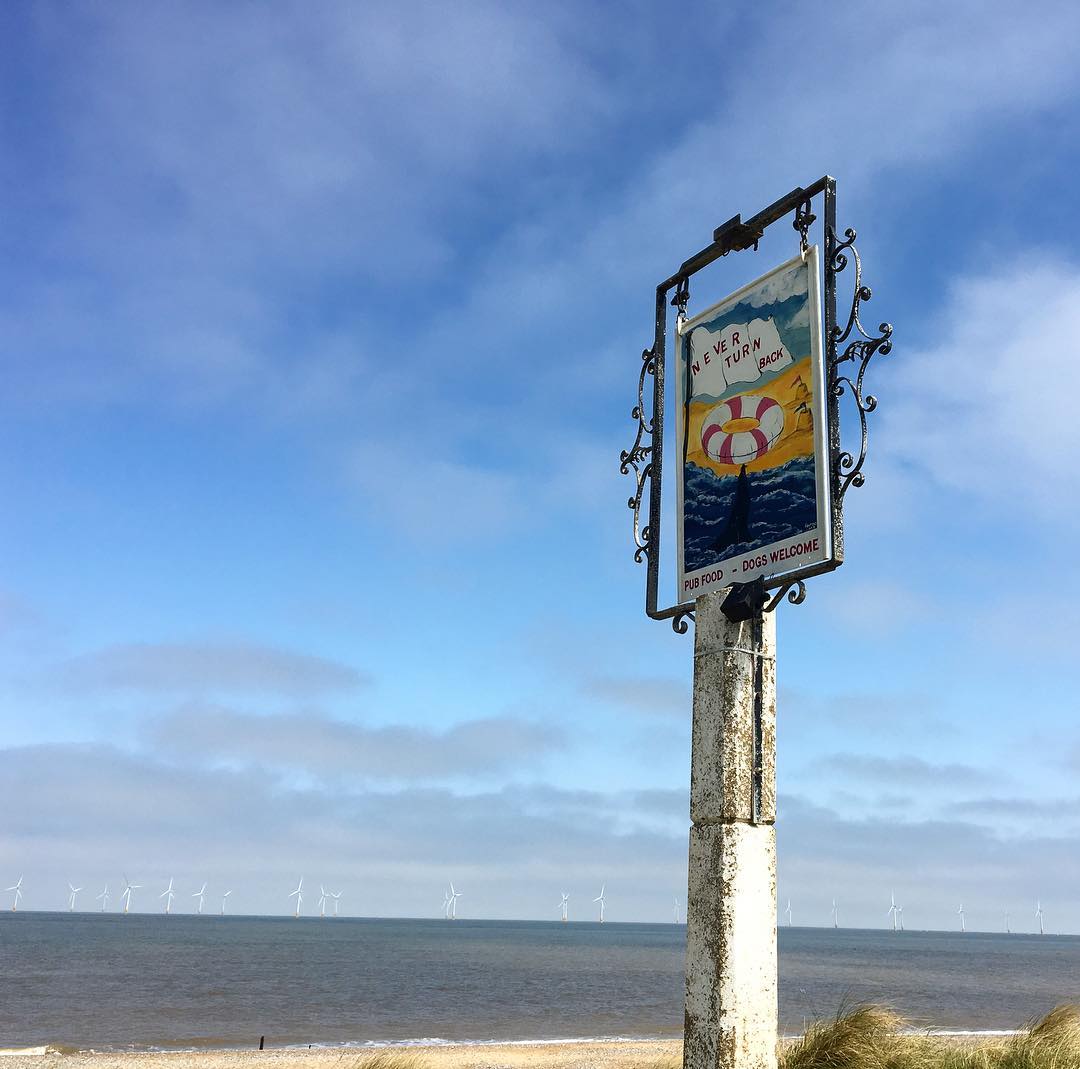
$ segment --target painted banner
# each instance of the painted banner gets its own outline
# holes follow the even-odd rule
[[[763,576],[767,579],[833,559],[820,299],[818,250],[815,246],[701,313],[680,323],[677,334],[676,399],[676,440],[681,450],[678,480],[679,601],[693,600],[705,592]]]

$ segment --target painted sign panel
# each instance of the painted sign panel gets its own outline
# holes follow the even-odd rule
[[[680,325],[677,332],[676,397],[676,440],[681,451],[677,483],[679,601],[693,600],[705,592],[763,576],[767,579],[833,560],[820,299],[818,250],[816,246]]]

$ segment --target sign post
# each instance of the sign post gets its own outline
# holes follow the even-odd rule
[[[844,556],[842,503],[848,487],[864,482],[868,414],[877,401],[863,390],[864,375],[873,354],[890,352],[892,328],[883,322],[873,336],[860,323],[860,308],[872,295],[863,282],[853,229],[837,235],[835,216],[836,182],[828,176],[773,203],[744,223],[738,214],[715,231],[711,242],[656,288],[654,345],[641,354],[634,444],[621,454],[621,471],[636,476],[631,508],[636,560],[647,562],[646,613],[684,633],[695,622],[684,1055],[684,1069],[776,1069],[778,1043],[775,820],[776,630],[774,611],[785,598],[795,605],[805,600],[805,578],[838,568]],[[690,279],[701,269],[732,252],[755,249],[767,228],[790,214],[800,239],[797,256],[689,317]],[[658,607],[669,301],[676,309],[674,375],[678,599],[671,607]],[[859,452],[843,449],[838,400],[847,393],[858,416]],[[854,262],[852,307],[843,327],[836,322],[836,276]],[[823,198],[823,265],[809,239],[816,197]],[[640,522],[648,486],[648,523]],[[651,413],[645,403],[651,376]]]
[[[693,1069],[775,1069],[777,1041],[776,851],[775,824],[775,615],[759,613],[747,621],[731,622],[722,611],[723,591],[698,598],[695,625],[687,935],[684,1065]]]

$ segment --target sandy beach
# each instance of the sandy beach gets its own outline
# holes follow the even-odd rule
[[[682,1042],[678,1039],[660,1040],[532,1042],[395,1047],[362,1050],[344,1047],[305,1049],[288,1048],[262,1051],[212,1050],[165,1052],[60,1052],[50,1048],[0,1049],[1,1069],[682,1069]],[[935,1042],[959,1046],[984,1045],[991,1048],[1004,1042],[1003,1036],[962,1034],[934,1036]]]
[[[290,1049],[255,1051],[122,1052],[10,1053],[0,1063],[4,1069],[294,1069],[414,1069],[646,1069],[674,1067],[681,1062],[681,1039],[647,1041],[446,1045],[408,1048],[386,1048],[376,1051],[347,1048]]]

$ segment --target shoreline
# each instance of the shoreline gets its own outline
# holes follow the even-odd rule
[[[360,1069],[368,1062],[389,1069],[399,1062],[401,1069],[554,1069],[635,1069],[642,1066],[676,1066],[681,1060],[682,1038],[660,1039],[607,1038],[601,1039],[452,1043],[303,1047],[279,1047],[265,1050],[207,1049],[176,1051],[62,1051],[47,1047],[44,1053],[9,1053],[0,1062],[4,1069],[44,1069],[53,1065],[69,1069],[262,1069],[285,1069],[290,1065],[310,1069],[341,1069],[343,1059],[350,1059]]]
[[[252,1047],[208,1047],[85,1049],[48,1045],[0,1048],[0,1069],[41,1069],[58,1064],[67,1069],[243,1069],[264,1065],[279,1068],[294,1065],[309,1069],[340,1067],[344,1058],[353,1057],[359,1069],[369,1062],[385,1067],[387,1058],[400,1061],[404,1069],[541,1069],[574,1069],[581,1066],[620,1069],[642,1066],[675,1065],[681,1062],[682,1037],[605,1036],[504,1040],[445,1040],[433,1037],[393,1041],[283,1045],[260,1050]],[[1000,1042],[1023,1031],[1010,1029],[909,1029],[904,1032],[913,1039],[930,1038],[960,1045]],[[785,1045],[800,1037],[783,1035],[779,1041]]]

